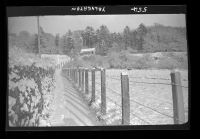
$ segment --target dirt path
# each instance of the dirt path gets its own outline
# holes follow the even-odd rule
[[[61,76],[61,71],[62,70],[58,69],[55,74],[56,74],[56,78],[55,76],[56,81],[55,98],[52,106],[54,110],[53,111],[50,115],[50,119],[51,126],[97,126],[101,124],[96,120],[95,114],[90,111],[90,110],[86,103],[85,103],[83,99],[78,92],[74,89],[72,85],[66,78]]]

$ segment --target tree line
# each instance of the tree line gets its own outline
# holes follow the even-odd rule
[[[107,55],[109,52],[127,50],[133,52],[145,52],[168,51],[187,51],[186,34],[186,28],[182,27],[176,27],[164,26],[160,24],[155,24],[152,26],[145,26],[142,22],[136,29],[132,29],[131,30],[129,26],[125,26],[123,32],[110,32],[106,25],[101,25],[96,31],[92,26],[88,26],[83,30],[78,30],[74,31],[68,30],[64,35],[56,34],[55,36],[50,33],[45,32],[41,26],[40,29],[40,33],[41,53],[56,54],[60,54],[77,55],[81,49],[86,48],[96,48],[96,53],[100,55]],[[31,34],[26,31],[22,31],[18,34],[12,34],[14,33],[9,34],[9,46],[14,46],[20,47],[34,53],[38,53],[38,34]]]

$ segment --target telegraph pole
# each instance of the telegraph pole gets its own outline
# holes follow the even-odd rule
[[[40,29],[39,20],[39,16],[37,16],[37,20],[38,32],[38,47],[39,55],[41,58],[40,47]]]

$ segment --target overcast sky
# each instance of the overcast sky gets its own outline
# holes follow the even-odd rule
[[[40,16],[40,24],[44,30],[44,31],[48,33],[52,33],[54,36],[57,32],[61,35],[65,34],[68,30],[69,28],[71,31],[78,30],[82,30],[86,28],[86,26],[92,26],[95,30],[101,26],[102,24],[107,26],[111,33],[112,32],[122,32],[124,28],[127,24],[130,28],[130,29],[134,29],[137,28],[140,23],[144,23],[147,26],[154,25],[152,24],[157,23],[162,24],[168,26],[184,27],[186,26],[185,15],[186,14],[146,14],[142,15],[84,15],[68,16],[70,15],[64,16]],[[27,31],[31,33],[37,33],[37,18],[32,16],[28,16],[30,17],[9,17],[8,20],[8,29],[9,33],[18,33],[23,30]]]

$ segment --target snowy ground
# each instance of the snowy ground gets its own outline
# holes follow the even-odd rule
[[[51,126],[96,126],[101,124],[96,120],[95,114],[90,111],[90,110],[87,105],[82,98],[78,91],[74,89],[72,85],[66,78],[62,77],[61,73],[61,69],[57,69],[55,77],[56,81],[56,87],[54,92],[55,96],[55,98],[52,107],[53,110],[51,114],[49,119]]]

